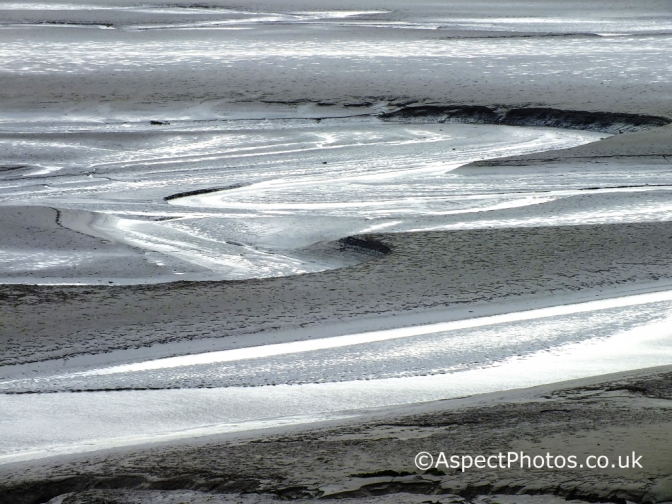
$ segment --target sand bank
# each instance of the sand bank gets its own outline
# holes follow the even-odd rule
[[[370,418],[363,422],[334,421],[305,430],[290,427],[275,431],[200,438],[168,445],[156,445],[3,466],[0,470],[0,502],[18,504],[43,502],[60,495],[59,503],[79,504],[103,498],[116,502],[177,502],[179,498],[194,502],[268,502],[276,500],[311,498],[332,499],[356,498],[360,502],[421,502],[403,493],[431,495],[432,502],[449,503],[491,494],[540,495],[601,502],[632,502],[655,503],[672,501],[671,461],[665,440],[671,431],[672,374],[669,366],[520,390],[370,412]],[[549,468],[445,469],[428,474],[414,467],[414,457],[422,450],[433,454],[486,455],[521,451],[533,455],[575,455],[581,463],[591,455],[609,457],[612,462],[635,451],[643,468]],[[502,500],[497,495],[493,502],[554,503],[553,498],[534,501],[519,497]]]
[[[619,133],[622,116],[652,116],[647,125],[663,124],[672,117],[669,68],[662,57],[668,45],[669,4],[664,1],[630,2],[515,2],[499,8],[483,2],[453,3],[450,13],[437,2],[366,2],[366,9],[382,10],[348,22],[307,23],[289,28],[283,20],[288,11],[314,9],[314,2],[297,0],[278,7],[277,2],[249,2],[249,9],[282,11],[278,21],[257,23],[238,31],[208,29],[196,33],[171,25],[181,15],[144,13],[139,21],[154,24],[151,30],[133,25],[135,16],[102,10],[73,21],[110,28],[87,32],[86,47],[79,47],[84,27],[53,27],[69,16],[51,12],[47,28],[22,39],[15,34],[36,21],[34,13],[16,12],[9,21],[27,26],[4,26],[0,33],[4,48],[2,100],[5,122],[55,119],[110,121],[283,117],[287,109],[313,117],[392,112],[408,107],[485,107],[491,111],[523,109],[622,114],[606,130]],[[402,412],[388,410],[362,424],[343,424],[230,439],[219,438],[2,467],[0,497],[5,502],[82,502],[106,499],[120,502],[169,499],[206,500],[202,492],[260,492],[259,498],[364,497],[395,492],[446,494],[432,499],[455,502],[481,494],[513,493],[554,495],[596,501],[671,502],[669,435],[670,369],[419,406]],[[0,286],[0,338],[2,366],[92,354],[104,359],[108,351],[212,337],[226,344],[235,337],[256,334],[249,342],[272,342],[276,331],[319,328],[338,322],[369,321],[379,329],[410,313],[430,321],[509,311],[512,305],[540,306],[670,287],[672,283],[672,225],[668,222],[374,234],[356,238],[382,244],[391,252],[350,268],[293,277],[232,282],[190,282],[134,287]],[[506,450],[551,451],[568,455],[642,453],[642,471],[488,471],[427,475],[414,470],[413,459],[418,451],[488,454]],[[545,169],[586,170],[618,163],[634,171],[644,164],[669,165],[670,126],[638,133],[627,133],[575,150],[470,166],[461,170]],[[525,27],[484,29],[484,22],[498,24],[497,17],[520,17]],[[46,210],[30,218],[51,233],[56,217]],[[529,15],[552,20],[555,28],[530,32]],[[19,176],[25,160],[15,160],[12,149],[5,172]],[[138,48],[134,63],[150,72],[127,71],[129,47]],[[361,2],[341,1],[338,8],[362,10]],[[199,48],[194,59],[181,59],[192,43]],[[319,245],[338,255],[343,242]],[[152,490],[154,494],[120,493],[115,489]],[[199,13],[200,20],[213,21],[219,14]],[[98,242],[83,238],[85,248],[98,247]],[[495,18],[479,21],[484,9]]]
[[[672,283],[672,222],[585,226],[571,226],[368,235],[361,238],[385,244],[392,252],[361,264],[342,269],[290,277],[228,282],[177,282],[172,284],[119,287],[88,287],[9,285],[0,286],[3,356],[3,366],[198,338],[234,336],[267,331],[271,342],[273,330],[313,327],[336,321],[387,317],[418,311],[450,313],[451,309],[468,306],[505,308],[506,301],[557,304],[563,294],[581,295],[585,298],[612,297],[626,290],[662,290]]]
[[[622,166],[631,165],[637,166],[655,164],[667,167],[672,163],[672,126],[669,125],[623,135],[616,135],[603,140],[568,149],[561,149],[528,155],[507,157],[494,160],[478,161],[458,168],[459,171],[467,172],[474,169],[513,167],[533,167],[537,169],[544,169],[555,166],[561,169],[588,169],[592,167],[608,165]]]

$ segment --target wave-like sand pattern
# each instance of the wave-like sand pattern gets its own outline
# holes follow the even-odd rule
[[[9,283],[24,283],[47,282],[55,278],[57,283],[100,283],[104,284],[130,280],[135,281],[138,275],[165,275],[163,269],[147,258],[145,252],[112,240],[110,236],[97,230],[93,224],[104,219],[104,215],[98,215],[94,212],[60,210],[48,207],[30,206],[1,206],[0,215],[4,231],[0,236],[0,256],[3,260],[3,278]]]
[[[246,334],[277,328],[295,328],[326,323],[334,319],[372,318],[421,310],[441,310],[466,304],[495,305],[509,301],[539,301],[574,292],[586,296],[609,296],[621,289],[669,288],[672,278],[672,222],[606,225],[426,232],[369,236],[390,248],[392,253],[349,268],[291,277],[229,282],[179,282],[170,284],[108,288],[42,287],[11,285],[1,286],[3,330],[3,365],[22,363],[189,339]],[[68,310],[62,310],[63,299],[68,301]]]
[[[203,352],[349,335],[672,289],[672,220],[669,185],[672,127],[669,2],[665,0],[492,2],[471,1],[339,0],[317,8],[314,0],[252,0],[237,10],[219,0],[166,4],[125,0],[72,0],[63,5],[26,2],[0,5],[0,151],[1,265],[18,284],[0,284],[0,371],[7,394],[1,394],[3,446],[27,459],[57,452],[76,455],[0,467],[0,501],[14,503],[162,502],[247,500],[249,504],[277,499],[335,498],[375,502],[418,501],[407,493],[431,494],[437,502],[492,504],[491,494],[536,494],[595,502],[672,503],[669,437],[670,372],[667,368],[373,412],[324,414],[349,407],[367,382],[365,406],[399,404],[394,367],[429,374],[403,393],[434,400],[422,386],[435,379],[448,388],[451,375],[433,375],[446,362],[427,339],[373,365],[350,366],[333,341],[321,341],[336,356],[326,374],[319,358],[302,366],[300,351],[265,364],[284,380],[287,402],[275,409],[276,388],[255,362],[216,371],[146,376],[119,373],[90,382],[68,381],[67,373]],[[643,469],[417,471],[412,461],[419,451],[483,455],[519,450],[576,456],[642,454]],[[633,304],[617,315],[628,322],[609,325],[609,314],[576,319],[577,331],[606,326],[600,359],[616,367],[590,369],[627,369],[668,356],[669,327],[663,303],[652,310]],[[189,281],[150,285],[33,285],[20,271],[42,266],[61,278],[122,272],[129,283],[174,269],[168,257],[184,258],[196,279],[205,260],[227,274],[236,267],[248,275],[250,258],[262,258],[269,276],[280,263],[297,273],[310,261],[320,261],[309,274],[229,281]],[[477,343],[459,365],[476,365],[489,390],[524,386],[517,363],[533,373],[550,360],[512,360],[501,375]],[[467,145],[451,122],[497,126],[459,126],[490,143],[494,157],[606,139],[571,149],[487,161],[482,148]],[[222,429],[220,411],[240,430],[332,419],[328,426],[193,439]],[[557,353],[560,379],[591,355],[564,362],[559,347],[525,334],[534,344],[506,342],[517,352]],[[77,452],[150,440],[173,439],[165,444],[86,454]],[[338,130],[326,117],[350,117],[365,127]],[[548,504],[516,497],[496,497],[500,504]],[[40,389],[40,379],[63,371],[62,382]],[[311,415],[292,417],[301,401],[311,403]],[[526,137],[522,126],[557,127]],[[302,120],[288,136],[281,131],[289,118]],[[164,417],[136,407],[149,401]],[[34,394],[25,392],[83,390],[87,393]],[[238,136],[226,119],[249,128]],[[155,433],[160,417],[175,422]],[[127,412],[150,417],[134,425]],[[411,209],[423,217],[401,223]],[[349,156],[364,143],[368,156]],[[236,218],[256,211],[244,226]],[[277,129],[254,121],[277,120]],[[515,152],[509,139],[524,138]],[[383,175],[403,184],[381,184]],[[376,401],[384,380],[385,401]],[[618,327],[635,328],[617,337]]]

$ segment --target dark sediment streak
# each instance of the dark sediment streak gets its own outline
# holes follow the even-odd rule
[[[24,169],[32,168],[31,166],[25,165],[2,165],[4,166],[0,166],[0,173]]]
[[[608,133],[620,133],[638,131],[645,129],[663,126],[672,123],[670,119],[664,117],[645,115],[618,113],[563,110],[551,108],[496,108],[474,105],[426,105],[424,106],[406,106],[392,112],[380,114],[380,119],[401,121],[408,120],[422,120],[432,122],[452,122],[472,124],[493,124],[519,126],[539,126],[598,131]]]
[[[215,192],[235,189],[244,187],[249,184],[238,183],[227,186],[211,188],[206,188],[183,192],[177,193],[164,197],[164,201],[168,201],[180,198],[206,194]]]

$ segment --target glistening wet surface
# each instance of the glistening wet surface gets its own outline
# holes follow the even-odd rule
[[[4,418],[0,462],[4,462],[153,441],[295,424],[362,414],[366,409],[456,397],[665,364],[672,358],[670,313],[672,295],[670,291],[545,309],[447,324],[305,342],[276,345],[142,363],[60,376],[0,383],[5,390],[24,387],[34,391],[73,388],[90,392],[0,395]],[[184,389],[96,391],[105,386],[188,387]],[[193,364],[200,359],[211,361],[206,364]]]
[[[542,107],[576,111],[669,115],[671,23],[666,2],[589,3],[576,1],[519,3],[450,2],[450,7],[390,0],[382,6],[317,9],[299,0],[257,9],[231,9],[217,1],[159,4],[129,0],[72,0],[59,3],[17,2],[0,4],[0,223],[0,282],[23,284],[117,284],[285,276],[342,267],[372,258],[340,250],[337,240],[352,234],[465,229],[479,229],[449,249],[446,233],[386,236],[405,252],[349,270],[277,279],[186,285],[108,289],[3,286],[13,304],[0,305],[15,333],[7,335],[0,386],[0,463],[140,443],[364,415],[372,409],[522,387],[672,362],[669,291],[523,312],[538,294],[541,306],[577,302],[573,295],[607,296],[667,288],[668,227],[650,225],[577,227],[553,234],[559,225],[653,223],[672,219],[669,159],[598,161],[500,169],[455,169],[471,161],[571,147],[605,138],[605,133],[539,128],[451,124],[438,116],[385,122],[383,114],[407,106],[486,105],[493,114]],[[208,353],[191,338],[208,337],[225,347],[231,334],[246,347]],[[311,341],[273,340],[279,327],[290,333],[305,323]],[[435,251],[459,250],[450,261],[420,260],[428,245]],[[331,338],[325,338],[338,322],[369,325]],[[457,320],[495,305],[497,317]],[[427,315],[454,322],[410,326]],[[637,129],[625,121],[608,131]],[[328,287],[325,277],[338,280],[340,291]],[[400,257],[393,274],[383,269]],[[363,270],[383,264],[374,276]]]
[[[343,118],[326,120],[184,121],[159,127],[146,124],[5,124],[0,138],[13,157],[6,164],[23,162],[22,167],[0,174],[0,196],[4,205],[56,208],[55,225],[146,251],[147,276],[135,275],[125,283],[193,277],[229,279],[286,275],[322,270],[347,264],[336,257],[326,258],[303,249],[316,243],[340,239],[349,235],[373,231],[405,231],[421,224],[431,227],[471,215],[550,202],[557,197],[539,190],[540,178],[522,184],[519,180],[451,174],[451,169],[474,160],[577,145],[600,138],[604,134],[541,128],[448,124],[389,124],[375,118]],[[14,237],[4,237],[4,281],[23,282],[29,277],[41,283],[99,283],[120,276],[111,272],[101,249],[88,244],[68,258],[64,249],[49,255],[60,239],[31,246],[18,228]],[[563,181],[555,187],[580,187],[581,181]],[[100,275],[80,273],[94,267],[98,258]],[[660,180],[655,173],[639,175],[640,180]],[[74,248],[74,239],[68,235],[59,238]],[[25,226],[28,210],[19,219]]]

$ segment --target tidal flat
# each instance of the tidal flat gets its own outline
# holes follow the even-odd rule
[[[281,500],[535,504],[560,502],[670,503],[669,421],[672,354],[671,68],[668,63],[672,32],[668,1],[486,2],[303,0],[185,3],[124,0],[2,3],[0,11],[0,502],[70,504],[97,502],[266,502]],[[420,452],[475,456],[509,452],[611,460],[602,468],[419,468],[414,457]],[[618,456],[641,455],[642,467],[618,468]]]

